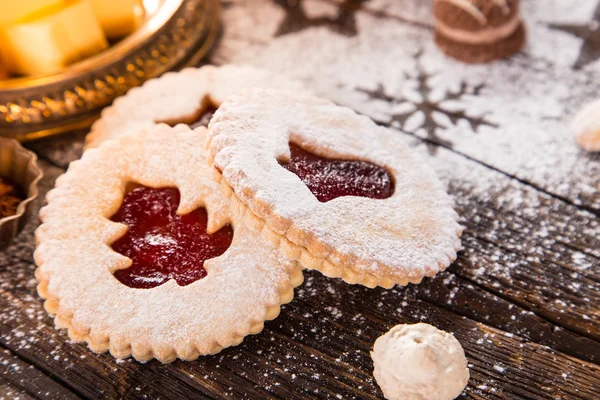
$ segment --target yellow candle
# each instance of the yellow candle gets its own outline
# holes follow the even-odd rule
[[[121,38],[133,32],[139,27],[143,20],[144,10],[143,5],[141,0],[92,0],[95,12],[107,37],[112,40]]]
[[[2,27],[1,32],[0,50],[10,72],[27,75],[36,74],[45,74],[55,72],[74,62],[95,54],[107,48],[108,44],[94,11],[91,0],[80,0],[69,4],[56,4],[36,11]]]

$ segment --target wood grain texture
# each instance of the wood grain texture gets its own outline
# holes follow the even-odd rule
[[[297,295],[276,320],[267,323],[262,334],[246,338],[241,345],[200,360],[162,365],[154,361],[144,364],[91,353],[84,345],[70,343],[64,332],[56,330],[36,294],[32,260],[33,232],[38,222],[33,220],[7,251],[0,255],[0,359],[23,366],[21,375],[5,374],[0,364],[0,396],[42,397],[43,388],[87,398],[307,399],[382,399],[382,395],[373,379],[369,352],[375,339],[396,324],[422,321],[454,333],[466,350],[472,377],[462,399],[597,399],[600,388],[600,220],[598,216],[598,159],[587,155],[582,158],[589,171],[576,167],[565,180],[565,187],[558,186],[555,177],[543,177],[534,162],[530,169],[521,169],[523,160],[517,157],[512,164],[490,158],[489,148],[515,149],[520,144],[494,137],[489,147],[478,138],[491,136],[493,131],[483,131],[474,136],[428,128],[411,130],[400,118],[397,103],[403,92],[387,81],[381,87],[360,72],[366,63],[381,64],[386,51],[375,47],[382,37],[412,39],[407,56],[390,54],[400,70],[410,61],[418,81],[428,83],[423,64],[435,49],[425,45],[432,26],[428,2],[398,1],[305,0],[301,2],[262,1],[226,1],[224,9],[225,28],[222,40],[209,61],[217,64],[234,61],[267,66],[304,80],[308,87],[389,127],[426,158],[447,186],[466,228],[458,260],[448,270],[417,285],[387,290],[351,286],[310,271]],[[46,176],[41,186],[44,194],[70,162],[80,157],[85,131],[71,136],[28,144],[40,155]],[[521,54],[510,61],[513,69],[542,68],[555,77],[576,82],[569,72],[570,66]],[[478,88],[473,82],[450,89],[451,96],[458,97]],[[538,0],[529,0],[524,7],[534,24],[543,25],[534,10]],[[341,54],[351,55],[355,74],[339,69]],[[581,19],[594,10],[592,0],[581,0]],[[580,99],[594,90],[581,83]],[[586,70],[583,74],[593,83],[596,72]],[[558,11],[571,12],[552,0]],[[576,61],[575,55],[564,53],[565,59]],[[317,75],[311,63],[323,67]],[[458,119],[473,118],[463,112]]]
[[[13,386],[9,383],[0,378],[0,399],[4,400],[13,399],[24,399],[22,400],[36,399],[25,392],[18,388]]]
[[[0,399],[33,398],[59,399],[70,400],[77,399],[78,397],[58,382],[53,380],[34,366],[16,357],[9,350],[3,350],[0,346]]]
[[[86,398],[143,396],[177,398],[202,394],[219,398],[337,398],[378,398],[379,393],[371,375],[372,366],[369,351],[375,338],[397,323],[424,321],[453,332],[464,346],[471,366],[472,376],[467,397],[500,398],[593,398],[593,391],[600,388],[600,368],[568,356],[449,312],[413,297],[410,288],[388,290],[351,287],[339,281],[327,279],[313,271],[294,302],[285,308],[278,319],[269,323],[260,335],[248,338],[242,345],[194,362],[176,362],[167,366],[152,362],[142,365],[132,361],[116,362],[109,355],[94,356],[84,346],[67,343],[64,332],[56,332],[28,285],[11,281],[16,287],[9,302],[3,292],[0,302],[3,310],[13,309],[13,318],[3,320],[0,329],[2,344],[52,375],[56,374],[73,390]],[[19,265],[19,269],[32,270],[31,266]],[[33,332],[35,340],[23,340],[25,333],[30,339]]]

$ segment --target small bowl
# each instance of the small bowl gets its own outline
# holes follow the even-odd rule
[[[0,176],[7,178],[22,188],[27,197],[18,205],[16,214],[0,219],[0,250],[4,250],[8,245],[21,231],[29,219],[31,212],[30,204],[38,195],[38,184],[44,175],[37,164],[37,158],[36,154],[23,148],[17,140],[0,137]]]

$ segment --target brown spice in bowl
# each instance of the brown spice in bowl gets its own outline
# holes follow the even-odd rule
[[[10,180],[4,177],[0,177],[0,219],[11,216],[16,214],[18,205],[25,199],[25,197],[21,188]]]

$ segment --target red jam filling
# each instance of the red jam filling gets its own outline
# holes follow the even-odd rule
[[[394,183],[388,171],[384,168],[369,162],[352,160],[328,159],[309,152],[290,142],[291,158],[289,162],[280,164],[285,168],[298,176],[320,202],[326,202],[341,196],[357,196],[375,199],[384,199],[390,197],[394,190]]]
[[[155,189],[146,187],[137,187],[126,195],[120,208],[110,220],[128,225],[128,232],[113,244],[112,248],[119,253],[130,258],[134,262],[129,268],[115,271],[114,276],[122,283],[133,288],[153,288],[173,279],[181,286],[185,286],[205,277],[207,273],[203,266],[205,261],[216,257],[224,253],[230,245],[233,237],[233,230],[229,225],[212,234],[206,232],[208,216],[204,208],[197,209],[185,215],[177,215],[176,211],[180,200],[179,190],[172,188]]]
[[[212,105],[209,105],[201,115],[193,122],[189,124],[190,128],[194,129],[201,126],[206,127],[207,127],[212,117],[218,108]]]

